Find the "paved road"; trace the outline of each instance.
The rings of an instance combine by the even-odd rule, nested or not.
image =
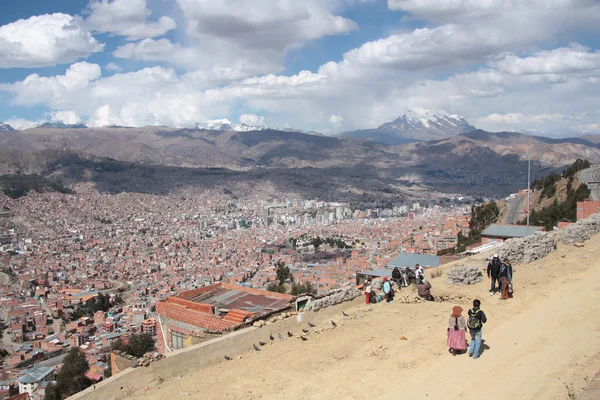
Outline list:
[[[591,192],[591,196],[592,200],[596,201],[600,201],[600,165],[596,165],[584,170],[579,173],[579,179],[587,185]]]
[[[525,198],[524,196],[520,196],[513,199],[509,200],[508,204],[509,208],[505,221],[506,224],[515,224],[521,213],[522,208],[522,204]]]

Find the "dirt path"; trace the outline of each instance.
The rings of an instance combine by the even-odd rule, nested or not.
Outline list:
[[[600,261],[596,255],[600,250],[600,235],[596,235],[583,248],[563,247],[544,260],[515,267],[515,298],[504,302],[488,294],[487,282],[472,287],[448,288],[444,276],[432,280],[434,291],[450,291],[470,299],[480,297],[489,320],[484,329],[485,348],[481,357],[475,361],[465,355],[453,357],[448,354],[445,342],[446,323],[453,303],[396,304],[360,305],[347,310],[351,317],[335,316],[338,327],[333,330],[329,318],[317,325],[323,333],[310,332],[306,342],[291,338],[265,346],[261,352],[254,352],[196,373],[150,387],[148,391],[133,396],[145,400],[172,398],[213,399],[359,399],[370,398],[393,399],[401,398],[423,399],[568,399],[568,389],[578,396],[600,369]],[[480,256],[467,265],[482,265]],[[466,309],[471,305],[466,301],[461,306]]]

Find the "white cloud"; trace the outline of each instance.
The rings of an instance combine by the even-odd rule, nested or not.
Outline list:
[[[325,36],[345,34],[358,28],[357,24],[353,21],[335,14],[335,10],[343,8],[344,3],[339,0],[312,0],[302,1],[280,0],[235,0],[227,2],[207,0],[178,0],[186,23],[188,37],[185,44],[175,43],[167,39],[154,40],[148,39],[120,46],[114,52],[115,57],[148,61],[160,61],[194,70],[196,77],[200,77],[209,82],[219,82],[250,77],[258,74],[278,73],[284,69],[283,62],[285,55],[290,51]]]
[[[268,48],[281,51],[291,46],[302,45],[308,41],[320,38],[324,36],[344,34],[358,28],[357,24],[352,20],[332,14],[333,2],[326,0],[307,0],[303,1],[289,0],[231,0],[227,2],[208,0],[177,0],[187,19],[188,34],[201,38],[234,42],[241,48],[247,47],[254,48]]]
[[[57,122],[61,122],[65,124],[77,124],[82,123],[82,119],[80,117],[76,112],[72,111],[52,111],[47,114],[50,121]]]
[[[332,114],[329,119],[330,123],[335,126],[341,125],[343,121],[343,119],[342,117],[338,115]]]
[[[177,27],[174,20],[167,16],[162,16],[155,22],[151,22],[147,20],[151,13],[147,7],[146,0],[94,0],[89,5],[89,15],[85,20],[86,25],[95,32],[102,33],[108,33],[123,36],[128,40],[137,40],[141,39],[161,36]]]
[[[240,123],[245,124],[251,126],[260,126],[264,125],[265,116],[259,116],[255,114],[241,114],[239,118]]]
[[[500,71],[508,73],[512,75],[553,75],[596,72],[600,71],[600,52],[591,52],[589,48],[577,44],[573,44],[569,47],[565,48],[559,48],[547,51],[541,51],[525,58],[521,58],[512,53],[504,55],[491,64]]]
[[[70,15],[57,13],[31,17],[27,19],[22,19],[0,27],[0,68],[12,68],[19,67],[30,68],[54,65],[73,62],[80,58],[84,58],[93,53],[102,51],[104,45],[100,43]]]
[[[117,72],[121,71],[122,69],[120,66],[115,63],[112,63],[112,62],[105,65],[105,69],[108,71]]]

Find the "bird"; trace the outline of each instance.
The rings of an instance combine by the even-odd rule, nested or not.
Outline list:
[[[342,310],[342,315],[345,317],[349,317],[350,315],[346,313],[343,311]]]
[[[253,343],[253,347],[255,351],[261,351],[259,347],[254,344]]]
[[[331,323],[334,328],[337,327],[337,324],[332,320],[331,319]]]
[[[313,324],[309,322],[308,321],[308,326],[312,328],[316,327],[317,326]]]
[[[232,358],[226,355],[224,356],[225,360],[229,361],[233,359]]]
[[[271,334],[270,333],[269,337],[272,342],[274,339],[273,335]]]
[[[305,333],[309,333],[309,330],[305,329],[303,329],[301,330]]]
[[[265,342],[259,341],[259,345],[261,346],[265,346],[267,344]]]
[[[306,341],[309,340],[305,337],[301,335],[300,336],[300,337],[302,341]]]
[[[278,333],[278,336],[281,341],[285,340],[284,339],[281,334],[282,333]]]
[[[294,335],[294,334],[288,331],[287,334],[289,337],[293,337]]]

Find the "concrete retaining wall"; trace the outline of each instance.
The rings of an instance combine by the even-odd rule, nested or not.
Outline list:
[[[235,357],[254,351],[253,344],[258,345],[259,341],[270,343],[270,335],[275,336],[275,342],[279,341],[278,334],[279,332],[285,340],[300,340],[296,338],[289,338],[286,332],[299,333],[302,328],[307,328],[307,322],[314,322],[317,317],[321,318],[338,314],[342,310],[361,303],[362,297],[351,301],[316,312],[306,312],[301,314],[299,318],[294,317],[285,319],[265,326],[261,328],[251,327],[183,349],[167,354],[165,359],[152,363],[147,367],[130,368],[109,379],[68,398],[72,400],[78,399],[93,400],[115,400],[128,398],[134,393],[156,381],[167,380],[186,374],[190,374],[198,370],[224,361],[224,356]]]

